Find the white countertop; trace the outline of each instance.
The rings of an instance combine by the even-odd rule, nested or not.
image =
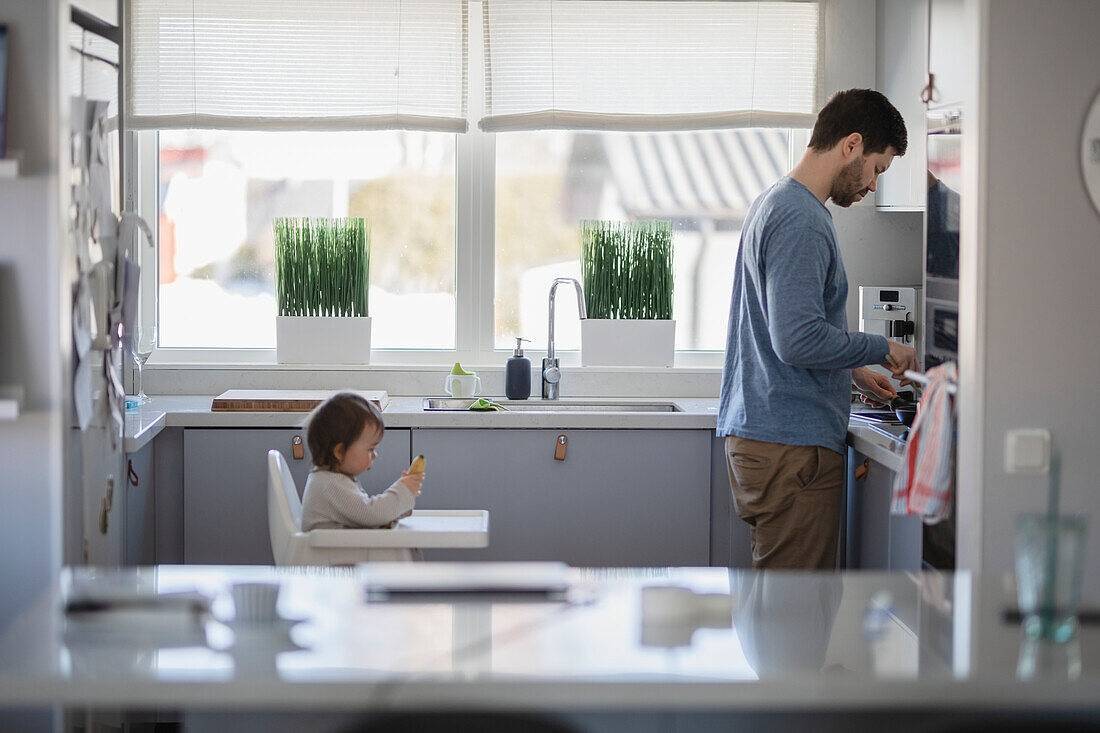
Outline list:
[[[1086,626],[1068,646],[1038,648],[1022,639],[1018,625],[1000,621],[1003,599],[980,597],[969,574],[803,573],[751,573],[718,568],[569,570],[572,590],[568,601],[453,600],[441,596],[426,602],[367,602],[361,572],[355,569],[204,566],[164,566],[116,571],[73,569],[76,576],[156,591],[198,590],[214,596],[213,618],[159,624],[112,621],[112,612],[93,614],[93,622],[65,619],[60,602],[70,571],[0,636],[0,705],[89,705],[223,709],[300,709],[423,710],[472,707],[506,710],[634,710],[725,711],[787,709],[1033,710],[1096,709],[1100,694],[1100,628]],[[301,622],[237,635],[217,618],[232,620],[231,582],[274,579],[282,584],[279,612]],[[689,621],[644,622],[640,589],[652,585],[676,585],[701,593],[729,595],[699,628]]]
[[[680,408],[679,412],[664,413],[622,412],[521,412],[424,411],[422,397],[399,397],[391,397],[383,413],[387,428],[481,428],[668,429],[714,430],[717,422],[718,400],[714,398],[615,398],[613,402],[673,402]],[[299,427],[307,413],[281,412],[211,412],[212,396],[153,396],[152,401],[126,413],[125,452],[133,453],[145,446],[165,427],[283,428]],[[848,443],[872,459],[895,471],[900,463],[903,445],[862,426],[858,422],[849,427]],[[574,400],[562,398],[559,403],[568,403]],[[578,402],[594,401],[588,397]]]
[[[454,427],[533,428],[550,427],[714,429],[717,417],[717,399],[613,398],[612,403],[628,403],[673,402],[681,409],[677,412],[535,412],[513,411],[504,412],[446,411],[424,411],[422,397],[392,396],[383,411],[386,427]],[[301,424],[307,412],[211,412],[212,396],[156,396],[148,403],[126,414],[144,422],[157,413],[166,415],[166,427],[294,427]],[[557,404],[596,401],[590,398],[577,399],[562,398]]]
[[[524,412],[424,411],[422,397],[391,397],[383,412],[386,426],[392,428],[505,428],[682,429],[714,430],[717,418],[717,399],[614,398],[613,402],[674,402],[681,410],[677,412]],[[156,396],[148,403],[126,413],[125,452],[135,452],[149,442],[165,427],[289,428],[301,426],[307,412],[211,412],[212,396],[174,396]],[[558,403],[593,402],[590,398],[574,400],[563,398]]]
[[[847,443],[868,458],[887,467],[891,471],[896,472],[901,465],[905,445],[903,441],[887,437],[880,433],[875,431],[859,420],[852,420],[849,425],[847,437]]]

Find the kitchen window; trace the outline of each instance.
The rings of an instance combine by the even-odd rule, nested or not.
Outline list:
[[[517,335],[545,349],[547,292],[554,276],[579,277],[579,220],[589,218],[673,220],[677,344],[683,364],[718,364],[724,344],[729,292],[741,220],[755,196],[791,168],[821,99],[820,6],[813,2],[687,2],[667,0],[426,0],[388,4],[357,32],[337,16],[361,10],[330,0],[295,5],[298,18],[273,17],[269,8],[239,0],[180,0],[166,4],[132,0],[129,117],[139,161],[132,188],[147,220],[157,222],[158,264],[143,274],[159,293],[143,305],[158,312],[161,361],[269,362],[274,345],[274,292],[270,225],[275,216],[365,216],[371,229],[372,363],[441,363],[461,358],[478,363],[502,362]],[[579,329],[571,305],[561,304],[556,343],[562,351],[579,347]],[[290,79],[280,88],[257,88],[275,45]],[[383,41],[377,53],[362,51],[359,32]],[[238,37],[224,35],[226,14],[237,20]],[[327,58],[313,59],[315,46],[328,43]],[[243,68],[243,78],[227,77],[225,68]]]
[[[805,135],[780,128],[659,132],[614,132],[552,131],[499,133],[496,140],[495,295],[495,349],[509,349],[519,334],[532,340],[531,348],[546,348],[547,292],[555,276],[581,278],[578,221],[585,219],[669,219],[673,223],[675,344],[679,351],[718,351],[724,350],[730,293],[741,223],[755,197],[791,169],[796,139],[805,144]],[[575,306],[566,299],[559,305],[555,336],[557,349],[579,349],[579,321],[573,317]]]
[[[277,216],[363,216],[369,223],[371,278],[369,310],[373,317],[372,343],[378,349],[455,349],[455,135],[446,133],[407,131],[329,132],[262,132],[223,130],[167,130],[159,133],[158,218],[160,347],[167,348],[274,349],[276,305],[273,272],[272,221]]]

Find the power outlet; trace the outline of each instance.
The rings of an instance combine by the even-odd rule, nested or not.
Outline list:
[[[1005,455],[1005,471],[1011,474],[1046,474],[1050,473],[1051,441],[1049,430],[1043,429],[1013,429],[1006,432]]]

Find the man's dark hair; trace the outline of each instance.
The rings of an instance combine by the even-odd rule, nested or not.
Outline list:
[[[326,469],[334,469],[338,462],[335,455],[336,446],[342,444],[346,447],[357,439],[368,425],[376,428],[380,433],[384,431],[384,424],[378,407],[360,395],[352,392],[339,392],[323,402],[311,412],[306,421],[307,441],[315,467]]]
[[[822,152],[830,149],[850,134],[859,132],[863,137],[864,155],[885,152],[888,147],[893,147],[898,157],[904,155],[907,148],[907,133],[902,116],[883,94],[870,89],[851,89],[835,93],[820,111],[813,129],[809,145],[812,150]]]

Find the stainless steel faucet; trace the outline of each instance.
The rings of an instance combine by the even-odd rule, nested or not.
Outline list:
[[[561,375],[558,359],[555,355],[554,335],[555,317],[555,294],[558,284],[572,284],[576,289],[579,317],[582,320],[586,319],[586,309],[584,297],[581,285],[575,278],[556,278],[550,287],[549,296],[548,338],[547,355],[542,361],[542,399],[558,400]]]

